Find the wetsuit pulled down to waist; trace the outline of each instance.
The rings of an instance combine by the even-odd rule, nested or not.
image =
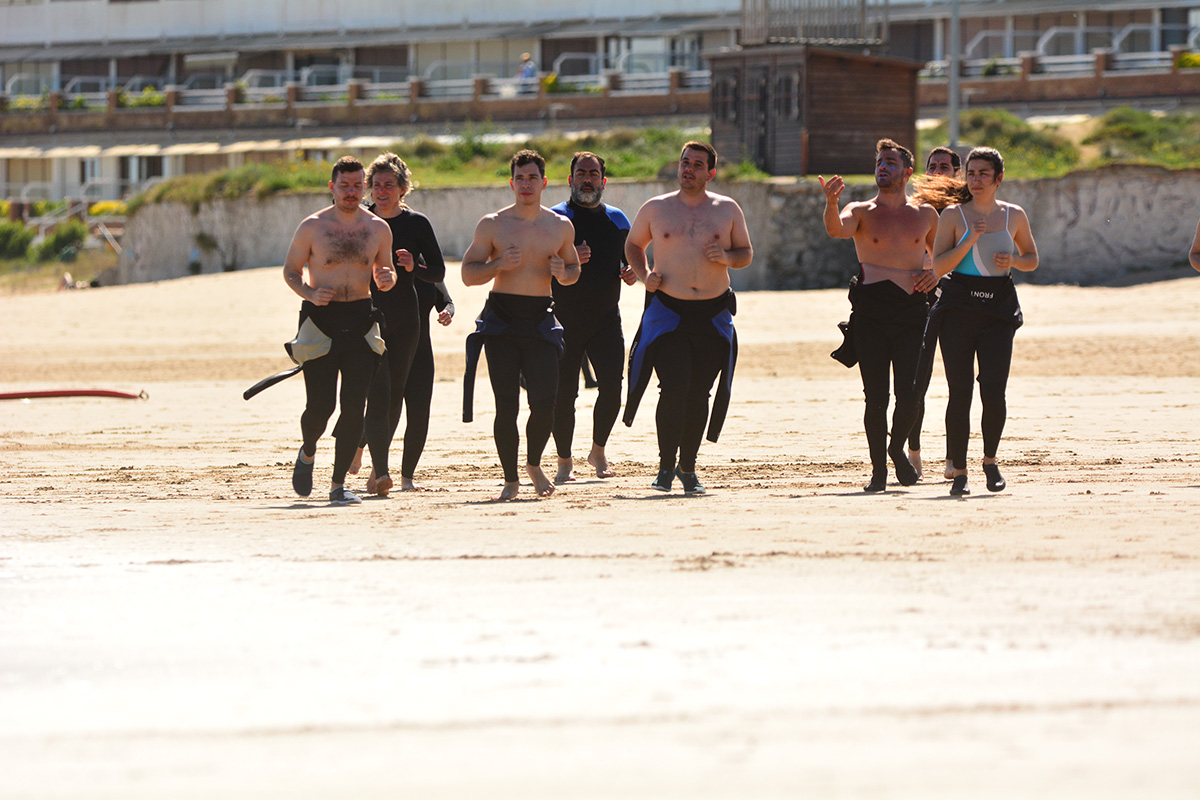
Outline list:
[[[486,338],[499,336],[540,340],[549,343],[555,348],[557,356],[561,356],[563,349],[563,328],[553,314],[553,298],[547,297],[530,296],[491,292],[476,322],[476,330],[466,338],[466,368],[464,378],[463,421],[470,422],[473,418],[473,397],[475,374]]]
[[[623,422],[630,427],[656,364],[652,346],[666,334],[679,332],[724,350],[717,391],[708,422],[707,440],[716,442],[726,417],[731,394],[732,381],[737,358],[737,338],[732,319],[736,311],[736,299],[732,289],[715,298],[700,300],[682,300],[671,296],[660,290],[650,296],[630,351],[629,370],[629,388]]]
[[[361,344],[380,356],[387,349],[381,334],[382,316],[374,307],[370,298],[345,302],[335,301],[321,307],[308,301],[303,301],[300,309],[297,338],[285,344],[285,349],[298,365],[332,353],[336,354]]]

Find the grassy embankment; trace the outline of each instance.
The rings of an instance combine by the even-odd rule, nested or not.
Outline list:
[[[1200,114],[1182,112],[1165,114],[1118,108],[1082,127],[1033,126],[1005,111],[975,109],[964,113],[960,123],[961,140],[996,147],[1004,154],[1009,178],[1055,177],[1077,170],[1117,163],[1155,164],[1174,169],[1200,167]],[[490,126],[470,126],[451,144],[426,136],[397,141],[392,148],[408,162],[418,186],[435,187],[503,184],[508,178],[507,158],[522,146],[536,149],[546,157],[552,182],[563,183],[575,150],[592,150],[604,154],[611,179],[651,179],[670,171],[681,143],[690,138],[707,138],[707,132],[669,128],[621,129],[578,137],[545,134],[518,143],[494,135]],[[195,205],[216,198],[263,197],[282,192],[310,190],[326,186],[330,163],[308,161],[251,165],[207,174],[182,176],[165,181],[128,202],[130,214],[145,203],[182,202]],[[81,251],[78,261],[66,265],[52,261],[39,263],[29,256],[0,257],[0,291],[24,291],[53,287],[68,268],[76,279],[86,281],[115,262],[115,254],[106,249]],[[759,180],[766,176],[751,164],[722,161],[720,174],[723,180]],[[946,122],[919,133],[920,155],[947,140]],[[851,180],[870,180],[870,176],[851,176]]]

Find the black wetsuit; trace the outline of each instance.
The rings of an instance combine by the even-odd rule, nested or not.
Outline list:
[[[564,351],[560,363],[553,431],[558,457],[570,458],[575,424],[575,410],[580,372],[586,356],[594,369],[599,392],[593,414],[593,443],[603,448],[620,413],[624,346],[619,304],[622,282],[620,277],[621,265],[625,263],[624,246],[630,227],[630,221],[620,209],[602,204],[590,209],[568,200],[550,209],[571,220],[575,229],[574,244],[587,243],[591,251],[588,262],[582,265],[577,283],[564,286],[554,279],[552,287],[556,316],[564,328]]]
[[[722,427],[728,406],[737,350],[736,333],[731,322],[737,306],[732,289],[715,298],[702,300],[680,300],[660,291],[647,294],[646,307],[630,353],[630,383],[624,418],[625,425],[631,425],[653,369],[659,377],[660,395],[656,416],[661,471],[674,471],[678,454],[678,470],[687,473],[694,472],[699,448],[708,422],[708,440],[716,442]],[[708,401],[711,389],[717,378],[721,377],[710,420]]]
[[[857,281],[852,283],[850,298],[853,310],[852,329],[865,398],[864,423],[873,471],[873,484],[886,476],[889,451],[887,413],[890,398],[889,385],[894,383],[896,399],[891,428],[891,456],[899,471],[909,466],[904,448],[917,414],[919,397],[916,387],[924,331],[929,308],[926,293],[909,294],[889,279],[864,285],[861,270]]]
[[[430,312],[435,309],[439,312],[449,309],[454,314],[453,303],[442,282],[435,284],[417,280],[415,287],[418,295],[420,331],[417,347],[409,373],[404,393],[406,424],[404,436],[401,475],[411,480],[427,439],[434,379],[434,362],[430,334]]]
[[[476,322],[476,330],[467,337],[467,363],[464,381],[464,422],[472,421],[472,399],[475,372],[481,348],[485,352],[496,405],[494,436],[506,483],[519,481],[518,470],[519,434],[517,424],[520,402],[520,383],[524,375],[530,413],[526,425],[527,465],[539,465],[553,425],[555,394],[557,389],[559,360],[562,353],[562,328],[553,314],[553,298],[491,292],[483,310]]]
[[[369,299],[347,302],[332,302],[324,306],[317,306],[308,301],[302,303],[300,318],[301,325],[307,317],[332,341],[329,352],[323,356],[304,362],[302,370],[306,389],[306,407],[301,417],[304,454],[310,458],[315,454],[317,443],[336,407],[340,403],[340,413],[334,429],[335,447],[332,482],[342,485],[362,434],[364,410],[368,391],[381,359],[365,341],[364,335],[380,318]],[[341,377],[340,395],[338,388],[339,373]]]
[[[403,206],[395,217],[385,219],[392,232],[393,264],[396,268],[397,282],[390,291],[382,292],[372,280],[372,295],[376,305],[385,315],[384,335],[387,351],[370,390],[363,436],[358,446],[369,446],[375,476],[389,475],[389,449],[399,421],[406,386],[420,336],[420,320],[414,278],[430,283],[444,280],[445,266],[441,250],[429,220],[424,215]],[[411,273],[396,264],[395,250],[406,249],[413,255],[414,268]]]
[[[1024,321],[1011,276],[976,276],[953,272],[941,283],[941,296],[929,314],[930,335],[926,339],[922,362],[932,364],[934,336],[940,344],[949,391],[946,419],[948,451],[955,469],[965,470],[976,359],[979,365],[978,382],[983,409],[981,424],[985,458],[995,458],[1006,420],[1006,387],[1011,365],[1014,334]]]

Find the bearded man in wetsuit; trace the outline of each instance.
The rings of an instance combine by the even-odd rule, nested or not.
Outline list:
[[[925,253],[932,250],[939,215],[932,206],[912,204],[904,191],[913,171],[912,153],[889,138],[877,142],[875,176],[878,194],[870,201],[850,203],[839,212],[838,202],[846,184],[836,175],[829,180],[818,177],[827,201],[823,217],[827,233],[834,238],[853,239],[861,267],[851,289],[852,316],[850,324],[865,394],[864,423],[872,466],[872,480],[863,488],[867,493],[886,490],[888,455],[892,460],[898,482],[906,486],[914,484],[919,476],[907,456],[905,444],[917,414],[919,398],[915,386],[928,307],[925,293],[935,288],[938,280],[926,260]],[[889,396],[889,371],[894,375],[896,400],[889,445],[887,423]]]
[[[630,384],[623,422],[631,426],[641,397],[649,382],[652,368],[661,383],[656,422],[660,464],[658,474],[650,488],[669,493],[674,476],[679,478],[686,495],[705,494],[696,472],[696,461],[707,420],[709,441],[717,441],[727,410],[737,349],[732,317],[736,309],[728,271],[749,266],[753,253],[744,214],[734,199],[707,191],[707,185],[716,175],[717,152],[710,144],[690,140],[683,146],[678,168],[679,190],[649,199],[636,215],[625,245],[626,260],[647,289],[647,302],[630,355]],[[709,393],[719,377],[719,385],[709,418]],[[647,248],[653,243],[653,267],[648,265]]]
[[[496,405],[494,435],[504,475],[504,487],[495,500],[513,500],[520,490],[517,469],[519,442],[517,423],[522,375],[525,381],[530,412],[526,425],[527,458],[525,470],[538,496],[548,497],[556,490],[539,465],[551,433],[558,380],[558,361],[562,351],[562,329],[553,314],[552,280],[568,286],[579,279],[580,267],[574,244],[574,230],[570,221],[539,204],[546,185],[544,157],[532,150],[521,150],[511,158],[510,170],[515,203],[480,219],[461,265],[464,286],[493,284],[488,300],[467,343],[467,370],[464,382],[464,421],[470,421],[474,376],[480,348],[485,352]]]
[[[302,366],[306,390],[306,407],[301,418],[303,443],[293,469],[293,488],[299,496],[311,494],[316,446],[339,400],[341,412],[334,429],[335,453],[329,501],[335,505],[359,504],[362,500],[344,488],[345,477],[361,437],[367,393],[384,349],[379,322],[371,298],[372,279],[381,291],[394,287],[397,277],[392,264],[392,235],[387,223],[360,206],[365,184],[365,171],[361,161],[347,155],[334,164],[329,188],[333,196],[333,205],[304,219],[298,226],[285,259],[282,276],[289,287],[303,299],[298,337],[289,346],[289,352]]]
[[[571,450],[575,424],[575,405],[581,368],[586,358],[595,369],[598,395],[593,415],[592,444],[587,460],[599,478],[613,477],[604,448],[620,413],[624,346],[619,304],[622,280],[631,286],[638,279],[625,261],[624,246],[631,224],[621,209],[600,202],[606,182],[606,161],[592,152],[575,152],[571,163],[569,181],[571,199],[550,209],[572,221],[575,232],[574,243],[582,266],[578,282],[565,286],[554,280],[555,315],[563,326],[564,352],[560,362],[553,432],[558,458],[556,485],[575,480]]]

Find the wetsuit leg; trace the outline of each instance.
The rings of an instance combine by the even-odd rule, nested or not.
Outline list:
[[[593,414],[593,444],[604,447],[620,413],[624,358],[624,340],[619,317],[590,339],[587,345],[587,358],[594,366],[598,387],[598,395]]]
[[[385,340],[387,349],[384,356],[387,366],[386,373],[381,369],[371,387],[364,428],[364,441],[370,449],[373,470],[377,476],[390,474],[389,451],[399,421],[407,381],[417,343],[417,322],[415,318],[394,321],[389,319],[389,330]]]
[[[981,428],[985,458],[995,458],[1007,417],[1006,388],[1011,366],[1014,336],[1015,332],[1011,324],[1005,321],[998,321],[990,324],[980,332],[977,348],[979,371],[978,379],[982,410]]]
[[[728,357],[728,345],[718,337],[699,336],[685,331],[676,330],[661,336],[652,346],[652,356],[660,383],[660,397],[656,413],[656,419],[660,456],[660,470],[674,470],[678,453],[678,468],[684,472],[694,472],[696,459],[708,418],[708,399],[712,385]]]
[[[564,352],[558,364],[558,377],[554,415],[553,435],[558,458],[570,458],[575,424],[575,405],[578,395],[578,386],[588,333],[574,326],[571,330],[564,332]]]
[[[679,468],[681,472],[690,473],[695,472],[698,453],[702,442],[709,415],[709,397],[713,386],[729,356],[728,343],[716,336],[705,336],[692,338],[692,366],[691,385],[688,393],[685,423],[680,443]]]
[[[339,356],[339,365],[341,384],[339,399],[340,410],[338,420],[334,428],[335,444],[335,455],[332,480],[334,484],[344,484],[346,473],[361,439],[364,423],[364,411],[369,390],[380,358],[363,343],[347,350]]]
[[[863,383],[865,400],[864,427],[868,444],[873,473],[877,475],[887,474],[887,410],[890,397],[889,386],[890,346],[885,327],[863,314],[856,314],[853,330],[855,346],[859,360],[860,375]]]
[[[970,412],[973,396],[977,325],[971,313],[957,310],[946,311],[939,337],[942,358],[947,380],[949,395],[946,413],[946,431],[948,451],[955,469],[965,470],[970,430]]]
[[[914,433],[918,414],[923,415],[923,399],[917,393],[915,387],[923,334],[923,326],[905,325],[894,325],[892,329],[891,352],[894,392],[896,398],[891,435],[891,444],[903,459],[908,459],[903,451],[904,441],[912,442],[914,438],[917,443],[912,449],[919,449],[919,430]]]
[[[404,401],[406,412],[406,426],[403,439],[402,476],[412,480],[427,439],[434,379],[434,361],[427,319],[422,323],[421,334],[405,388]]]
[[[505,483],[514,483],[518,481],[518,463],[519,436],[517,421],[519,411],[521,364],[521,347],[512,337],[490,336],[484,342],[484,350],[488,365],[489,377],[495,398],[496,409],[493,430],[498,454],[504,474]]]
[[[522,339],[521,371],[525,378],[529,414],[526,427],[527,465],[539,465],[554,426],[556,396],[559,380],[559,354],[555,346],[542,339]],[[580,370],[576,367],[572,374],[577,378]]]
[[[306,406],[301,418],[301,428],[303,440],[303,452],[308,457],[315,455],[317,442],[323,433],[336,407],[338,363],[334,355],[330,354],[307,362],[303,366],[306,396]]]

